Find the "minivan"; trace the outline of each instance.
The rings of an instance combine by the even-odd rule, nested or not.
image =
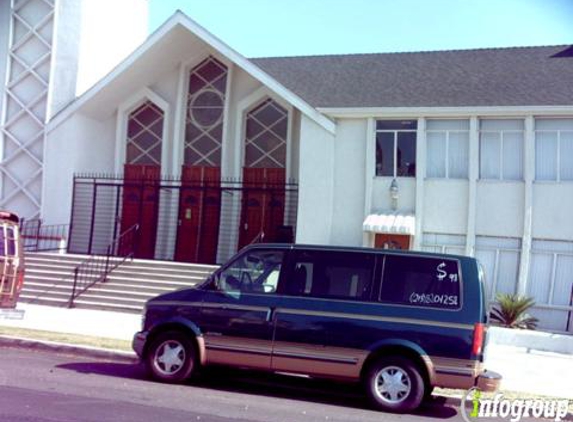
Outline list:
[[[484,273],[475,258],[421,252],[290,244],[257,244],[246,247],[198,286],[161,295],[148,301],[144,310],[143,330],[134,335],[133,346],[154,379],[171,383],[181,383],[206,365],[223,365],[297,375],[361,382],[372,403],[379,409],[396,412],[407,412],[416,409],[435,386],[459,389],[477,387],[483,391],[496,391],[502,376],[482,368],[486,340],[487,312],[484,296]]]

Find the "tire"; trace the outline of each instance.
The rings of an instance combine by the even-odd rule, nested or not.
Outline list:
[[[403,413],[415,410],[421,403],[424,397],[425,391],[424,381],[417,366],[410,360],[400,357],[389,357],[381,358],[373,363],[368,369],[364,380],[367,394],[370,400],[375,407],[382,410],[398,413]]]
[[[197,369],[197,354],[195,345],[192,338],[180,331],[169,331],[160,334],[153,339],[146,354],[145,360],[146,366],[152,378],[159,381],[169,383],[181,383],[185,381],[195,373]]]
[[[425,390],[423,400],[425,402],[430,402],[432,399],[432,394],[434,390],[434,386],[431,386],[427,384],[425,384]]]

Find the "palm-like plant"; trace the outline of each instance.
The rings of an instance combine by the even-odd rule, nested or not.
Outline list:
[[[514,294],[498,294],[496,297],[497,303],[492,310],[490,314],[491,319],[496,323],[504,327],[511,328],[535,329],[537,326],[538,319],[527,314],[527,310],[536,304],[533,299],[529,297],[525,297]]]

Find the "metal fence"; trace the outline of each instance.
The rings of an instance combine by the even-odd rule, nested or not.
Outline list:
[[[41,219],[34,219],[30,220],[23,220],[21,223],[21,234],[24,250],[36,252],[45,251],[59,251],[64,252],[67,248],[69,225],[67,224],[45,225]]]
[[[177,177],[163,177],[159,179],[126,180],[121,176],[100,174],[96,175],[81,175],[74,176],[73,196],[68,251],[72,253],[93,254],[105,254],[107,246],[121,231],[134,224],[139,224],[138,249],[134,257],[154,259],[212,263],[223,263],[241,247],[258,239],[268,242],[293,241],[296,228],[298,200],[298,184],[292,180],[281,184],[262,181],[254,183],[233,179],[224,179],[219,182],[183,182]],[[213,249],[210,257],[203,254],[206,249]]]

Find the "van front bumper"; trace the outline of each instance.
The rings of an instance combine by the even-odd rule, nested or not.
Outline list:
[[[137,332],[134,336],[132,342],[132,347],[135,352],[138,356],[138,357],[142,358],[148,334],[148,332],[146,331],[140,331],[142,332]]]
[[[486,392],[494,392],[499,389],[502,377],[499,373],[492,371],[486,370],[479,375],[476,379],[476,387],[480,390]]]

